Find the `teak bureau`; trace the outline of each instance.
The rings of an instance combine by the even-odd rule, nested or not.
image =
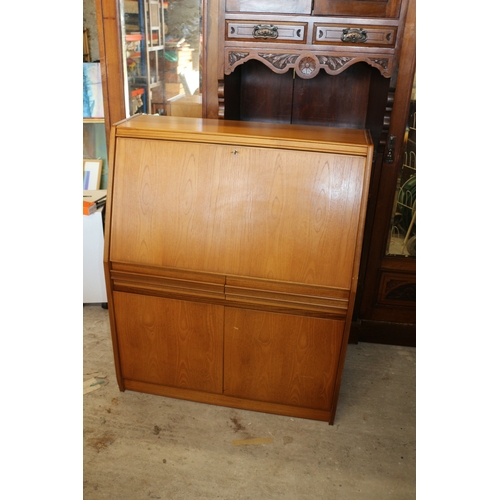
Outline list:
[[[367,131],[264,123],[138,115],[112,126],[104,262],[116,372],[120,390],[131,390],[231,407],[333,422],[336,409],[356,290],[373,147]]]

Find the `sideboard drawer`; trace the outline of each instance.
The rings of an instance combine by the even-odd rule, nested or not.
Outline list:
[[[350,45],[381,46],[390,48],[395,46],[397,27],[374,27],[368,26],[331,24],[315,23],[313,30],[313,43],[318,44],[329,44]]]
[[[285,2],[281,0],[226,0],[226,12],[245,12],[268,13],[299,14],[311,14],[312,10],[312,0],[289,0]]]
[[[239,41],[251,41],[293,42],[304,43],[306,39],[307,23],[265,23],[257,21],[244,22],[236,21],[226,21],[226,40]]]

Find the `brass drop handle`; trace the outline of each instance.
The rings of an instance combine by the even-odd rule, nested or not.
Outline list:
[[[343,29],[343,33],[341,37],[342,42],[351,43],[362,43],[366,42],[367,38],[367,34],[365,30],[361,29],[349,28],[345,28],[347,29]]]
[[[271,25],[262,24],[254,26],[253,33],[253,38],[263,38],[265,39],[270,38],[274,39],[278,38],[278,30],[277,26]]]

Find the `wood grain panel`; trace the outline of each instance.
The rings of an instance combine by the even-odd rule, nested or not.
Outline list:
[[[113,292],[117,339],[120,355],[121,373],[124,378],[148,383],[216,393],[222,393],[222,338],[224,309],[219,306],[118,292]]]
[[[239,119],[247,121],[274,122],[286,124],[291,124],[291,113],[290,102],[293,98],[293,90],[294,80],[292,71],[282,74],[276,73],[259,61],[249,60],[243,64],[236,67],[239,78],[240,91],[238,97]],[[234,103],[228,102],[226,107],[231,108]]]
[[[337,16],[355,16],[378,17],[384,17],[393,18],[398,17],[400,10],[401,0],[314,0],[314,15]]]
[[[328,155],[309,152],[175,142],[118,139],[117,161],[122,167],[114,176],[114,214],[111,230],[111,260],[123,262],[285,281],[350,288],[360,211],[361,190],[364,180],[364,158],[345,155]]]
[[[378,70],[366,64],[354,64],[338,75],[334,76],[329,75],[322,71],[314,78],[309,80],[297,78],[295,82],[295,91],[293,105],[293,123],[338,126],[358,128],[364,128],[370,101],[370,89],[373,81],[383,80],[387,81]]]
[[[303,407],[327,410],[331,409],[334,382],[338,364],[344,321],[329,320],[271,313],[233,308],[226,308],[224,349],[225,353],[224,378],[224,394],[237,397]]]

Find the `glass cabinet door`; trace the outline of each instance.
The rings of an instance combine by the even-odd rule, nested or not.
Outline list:
[[[414,82],[405,137],[404,152],[395,195],[386,255],[412,257],[416,257],[416,180],[416,86]]]
[[[124,77],[125,93],[128,98],[126,103],[127,117],[140,113],[165,115],[201,117],[201,69],[200,65],[202,37],[202,0],[176,0],[172,1],[152,0],[120,0],[123,54],[125,73]]]

